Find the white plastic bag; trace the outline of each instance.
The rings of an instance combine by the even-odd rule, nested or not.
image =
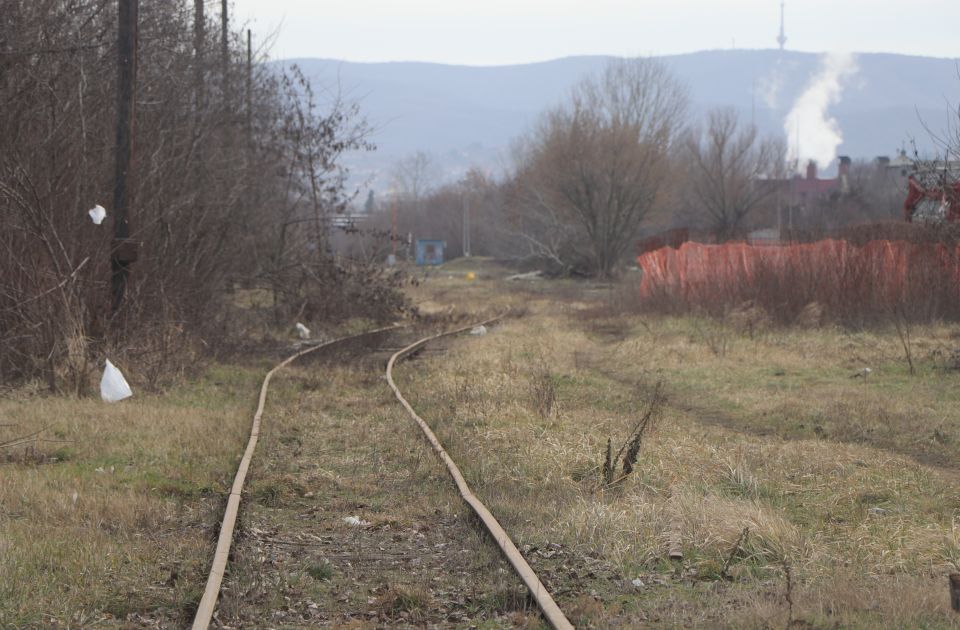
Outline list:
[[[107,402],[117,402],[123,400],[132,396],[132,392],[126,380],[121,372],[107,359],[100,385],[102,399]]]
[[[487,334],[487,329],[484,325],[480,325],[471,329],[470,334],[477,336],[482,336]]]
[[[95,225],[100,225],[106,217],[106,212],[104,208],[98,204],[88,211],[88,214]]]
[[[301,323],[297,322],[295,326],[301,340],[306,340],[310,339],[311,331],[305,326]]]

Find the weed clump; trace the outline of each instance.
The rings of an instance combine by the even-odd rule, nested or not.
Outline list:
[[[389,587],[379,598],[379,608],[382,613],[391,617],[401,615],[406,617],[415,622],[426,618],[427,613],[435,606],[430,592],[420,587],[410,587],[397,584]]]
[[[541,419],[546,420],[551,414],[556,404],[557,400],[556,389],[553,376],[548,368],[542,358],[534,374],[531,386],[531,392],[534,406]]]
[[[334,568],[327,560],[319,563],[314,563],[307,567],[306,572],[312,579],[319,581],[326,581],[331,579],[334,574]]]
[[[613,453],[612,438],[608,438],[606,448],[604,461],[601,469],[604,485],[609,486],[620,482],[632,473],[637,463],[642,442],[644,436],[659,419],[666,401],[661,382],[658,382],[649,401],[645,412],[615,455]],[[618,466],[621,466],[621,474],[617,476],[616,471]]]

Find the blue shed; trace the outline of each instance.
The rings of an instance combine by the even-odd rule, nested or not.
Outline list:
[[[445,242],[441,240],[427,239],[418,239],[416,242],[415,259],[418,266],[427,265],[438,265],[444,263],[444,256]]]

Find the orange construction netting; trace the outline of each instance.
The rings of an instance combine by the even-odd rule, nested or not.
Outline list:
[[[960,309],[960,245],[881,240],[855,245],[843,240],[829,239],[811,243],[786,245],[754,245],[739,243],[711,245],[687,241],[678,248],[664,247],[639,255],[637,261],[643,272],[640,288],[641,299],[663,301],[672,307],[700,307],[708,310],[752,300],[771,308],[801,308],[807,303],[864,308],[877,308],[922,303],[935,310],[929,316],[942,316],[944,310]]]

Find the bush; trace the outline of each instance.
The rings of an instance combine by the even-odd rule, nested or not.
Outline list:
[[[96,0],[46,3],[0,0],[0,92],[5,102],[0,111],[0,384],[42,378],[52,390],[82,391],[105,354],[131,362],[148,382],[192,363],[197,353],[225,346],[237,319],[235,285],[270,294],[275,312],[256,315],[287,327],[303,308],[313,322],[359,314],[381,320],[406,309],[396,277],[369,266],[339,261],[329,254],[332,217],[351,201],[341,157],[347,151],[368,149],[367,128],[355,105],[342,102],[336,93],[325,93],[319,104],[310,85],[296,68],[282,69],[255,61],[249,76],[241,34],[231,33],[226,64],[220,63],[218,29],[194,23],[194,2],[177,1],[141,3],[136,98],[135,157],[128,180],[130,239],[139,245],[119,308],[111,303],[111,262],[114,246],[114,161],[117,91],[117,5]],[[93,225],[86,212],[97,203],[108,209],[104,225]]]

